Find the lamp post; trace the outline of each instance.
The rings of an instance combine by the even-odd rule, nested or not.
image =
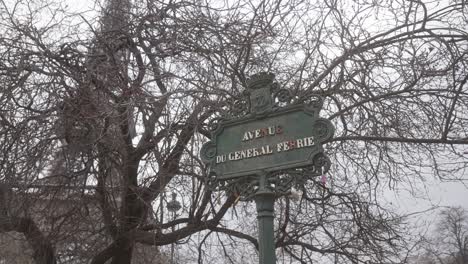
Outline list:
[[[180,210],[181,208],[181,203],[176,200],[177,194],[177,193],[173,192],[172,195],[172,200],[167,203],[167,207],[168,211],[172,212],[172,220],[175,220],[176,216],[176,212]],[[174,264],[174,243],[172,243],[171,246],[171,264]],[[175,231],[175,227],[173,224],[171,232],[172,231],[173,233]]]

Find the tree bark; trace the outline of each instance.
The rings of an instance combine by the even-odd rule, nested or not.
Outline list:
[[[14,231],[18,232],[23,233],[31,247],[33,251],[33,258],[36,264],[55,264],[56,262],[55,252],[53,247],[49,240],[45,237],[34,221],[30,218],[24,217],[14,217],[0,216],[0,232],[5,232]]]

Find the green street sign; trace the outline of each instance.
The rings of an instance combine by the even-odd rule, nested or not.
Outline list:
[[[316,98],[308,103],[303,102],[287,104],[285,102],[290,100],[289,92],[284,89],[280,89],[272,96],[275,86],[273,82],[273,75],[262,73],[253,77],[249,84],[249,101],[250,108],[246,115],[239,118],[228,118],[220,120],[212,129],[211,141],[204,144],[200,155],[203,161],[209,166],[210,172],[220,181],[256,174],[258,171],[271,172],[310,166],[314,166],[314,156],[323,153],[322,144],[333,136],[334,130],[333,126],[329,120],[318,117],[322,104],[321,98]],[[286,105],[281,107],[274,104],[281,101]]]
[[[334,129],[329,120],[318,117],[319,109],[308,105],[294,105],[260,117],[249,117],[239,120],[221,122],[218,128],[213,132],[212,141],[204,145],[201,156],[204,161],[209,164],[210,172],[216,175],[219,180],[229,179],[242,176],[251,175],[260,170],[270,172],[313,165],[313,157],[317,154],[323,152],[322,143],[332,137]]]

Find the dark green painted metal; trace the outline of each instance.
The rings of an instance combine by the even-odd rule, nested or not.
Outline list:
[[[218,179],[223,180],[242,176],[251,175],[257,170],[275,171],[312,165],[313,161],[312,159],[315,154],[323,152],[322,143],[332,137],[334,130],[329,120],[317,117],[319,109],[309,108],[303,105],[295,105],[260,117],[256,116],[239,120],[233,120],[222,122],[214,133],[212,140],[203,150],[202,154],[208,151],[206,147],[211,145],[211,155],[204,158],[210,165],[210,171],[218,177]],[[281,134],[243,141],[245,133],[253,130],[281,125],[282,130]],[[268,146],[272,153],[267,155],[263,155],[239,160],[230,160],[229,156],[238,151],[244,151],[250,149],[259,149]],[[313,137],[314,145],[287,151],[278,151],[278,145],[283,142]],[[223,157],[226,162],[218,162],[216,157]]]
[[[255,201],[257,209],[258,228],[259,234],[259,264],[272,264],[276,263],[275,247],[274,232],[274,207],[275,193],[267,189],[265,184],[266,178],[266,174],[262,174],[260,177],[260,188],[255,196]]]

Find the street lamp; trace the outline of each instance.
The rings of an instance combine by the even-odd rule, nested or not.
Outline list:
[[[175,220],[176,216],[176,212],[180,210],[181,209],[181,205],[179,201],[176,200],[177,194],[178,193],[173,192],[172,195],[172,200],[167,203],[167,210],[171,212],[172,212],[172,220]],[[174,264],[174,243],[172,243],[171,246],[171,264]],[[172,232],[176,231],[175,230],[175,225],[173,225],[172,228]]]

